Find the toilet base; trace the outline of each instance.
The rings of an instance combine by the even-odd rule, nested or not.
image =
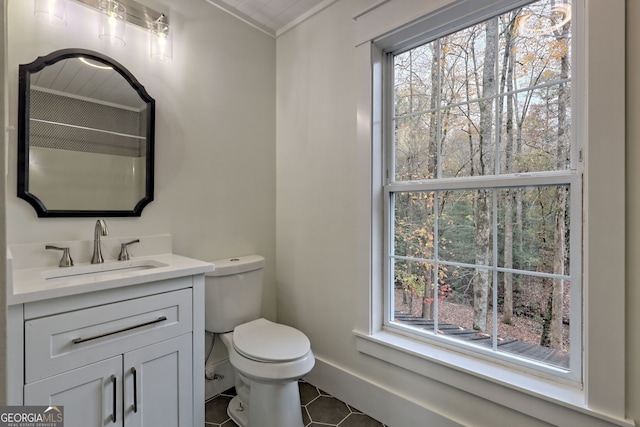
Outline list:
[[[230,418],[237,424],[241,427],[247,427],[248,423],[248,410],[243,405],[237,395],[229,402],[227,409],[227,413]]]
[[[234,397],[230,402],[227,409],[227,413],[233,421],[241,427],[303,427],[303,424],[298,385],[297,381],[290,381],[283,383],[261,383],[251,380],[250,389],[249,407],[241,402],[238,396]]]

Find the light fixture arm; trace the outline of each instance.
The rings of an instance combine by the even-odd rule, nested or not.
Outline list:
[[[162,18],[164,23],[168,24],[168,19],[166,15],[156,11],[133,0],[118,0],[126,9],[126,19],[127,23],[133,24],[145,29],[149,29],[149,24],[157,21]],[[75,0],[76,2],[84,4],[95,9],[99,9],[99,0]]]
[[[169,28],[167,20],[165,14],[161,14],[158,18],[150,24],[151,31],[158,35],[162,35],[167,36],[168,34]]]

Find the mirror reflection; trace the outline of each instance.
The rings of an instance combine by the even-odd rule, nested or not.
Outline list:
[[[153,149],[154,101],[132,75],[118,63],[96,52],[80,50],[63,50],[38,59],[32,63],[20,66],[20,115],[18,196],[28,201],[41,216],[139,216],[144,206],[153,199]]]

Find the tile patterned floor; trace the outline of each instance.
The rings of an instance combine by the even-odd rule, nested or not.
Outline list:
[[[305,427],[388,427],[310,384],[301,380],[299,384],[302,415]],[[214,397],[205,403],[205,427],[238,427],[229,417],[226,412],[228,403],[235,394],[235,390],[231,389],[226,392]]]

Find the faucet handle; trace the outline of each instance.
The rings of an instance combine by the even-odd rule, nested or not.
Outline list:
[[[141,241],[138,239],[136,239],[126,243],[121,243],[121,250],[119,255],[118,258],[119,261],[126,261],[130,259],[130,256],[127,249],[127,246],[134,243],[138,243]]]
[[[69,247],[59,247],[51,245],[47,245],[46,244],[45,249],[49,250],[50,249],[63,251],[63,254],[61,259],[59,263],[59,267],[69,267],[74,265],[72,259],[70,255],[70,251]]]

